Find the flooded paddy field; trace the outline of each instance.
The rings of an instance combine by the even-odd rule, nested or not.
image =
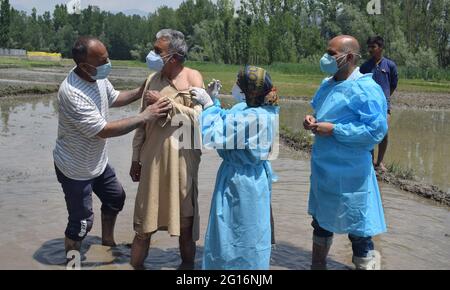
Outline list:
[[[56,93],[42,95],[30,95],[0,99],[0,217],[0,269],[64,269],[63,264],[65,260],[63,240],[67,216],[63,194],[54,172],[52,153],[56,138],[57,126]],[[375,238],[376,249],[381,252],[383,269],[450,269],[450,209],[446,207],[382,183],[381,189],[388,227],[388,232]],[[273,189],[273,206],[277,244],[272,252],[271,269],[310,269],[312,235],[311,220],[307,213],[310,168],[308,156],[282,146],[279,158],[272,163],[279,178]],[[448,127],[450,113],[446,110],[423,110],[399,108],[394,110],[391,125],[391,140],[387,160],[411,167],[425,182],[432,183],[449,190],[450,137]],[[127,193],[126,205],[117,220],[116,238],[119,246],[111,248],[101,246],[100,203],[95,196],[94,203],[96,217],[93,229],[84,243],[83,250],[85,257],[82,267],[97,269],[129,269],[130,245],[133,237],[132,220],[137,184],[132,182],[128,174],[131,158],[131,134],[109,140],[108,148],[110,161]],[[199,174],[199,201],[201,221],[201,233],[197,254],[197,268],[201,263],[204,235],[207,223],[212,192],[220,160],[215,151],[204,151]],[[150,269],[175,269],[180,262],[178,251],[178,239],[169,237],[166,232],[160,232],[154,238],[146,265]],[[29,74],[20,69],[6,73],[0,69],[0,88],[3,84],[1,80],[22,80],[57,84],[65,77],[68,68],[53,69],[40,69]],[[338,235],[335,240],[330,255],[330,269],[346,269],[351,266],[351,246],[346,236]],[[300,128],[303,116],[309,109],[307,102],[282,103],[281,122],[292,128]],[[138,84],[144,81],[146,70],[113,70],[112,81],[117,85]],[[139,107],[135,104],[126,108],[111,110],[110,119],[114,120],[136,114]]]

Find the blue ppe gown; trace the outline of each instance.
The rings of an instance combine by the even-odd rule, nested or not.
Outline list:
[[[386,227],[380,193],[372,161],[371,151],[375,145],[382,141],[387,132],[387,105],[385,96],[381,88],[372,78],[372,74],[361,74],[357,68],[350,77],[344,81],[337,82],[331,78],[324,80],[311,103],[317,122],[329,122],[335,124],[333,135],[328,137],[316,135],[312,151],[309,206],[308,213],[316,219],[321,227],[331,232],[342,234],[347,233],[360,237],[369,237],[385,232]]]
[[[278,124],[279,107],[275,106],[248,107],[244,101],[227,110],[222,109],[217,99],[215,105],[205,110],[202,114],[202,132],[203,144],[205,148],[216,149],[223,161],[217,174],[215,187],[212,198],[209,220],[205,238],[202,269],[211,270],[262,270],[269,269],[271,250],[271,234],[270,211],[272,182],[275,178],[270,163],[267,159],[273,145],[275,128]]]

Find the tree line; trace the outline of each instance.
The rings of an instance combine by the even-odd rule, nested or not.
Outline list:
[[[17,48],[62,53],[64,57],[71,57],[71,46],[79,35],[91,35],[99,38],[107,45],[112,59],[137,59],[143,61],[151,48],[156,32],[163,28],[171,28],[179,30],[185,34],[189,47],[189,59],[230,64],[251,64],[296,63],[306,61],[316,62],[319,56],[324,53],[328,39],[339,34],[352,34],[362,43],[364,54],[366,41],[369,36],[380,35],[386,39],[386,54],[402,66],[426,69],[433,68],[448,68],[450,61],[450,0],[382,0],[382,15],[368,15],[366,9],[367,1],[339,0],[241,0],[237,11],[232,0],[186,0],[176,9],[163,6],[146,17],[101,11],[98,7],[92,6],[82,10],[80,15],[68,13],[65,5],[56,5],[53,12],[48,11],[39,16],[34,8],[29,16],[26,12],[15,10],[7,0],[0,0],[0,47]]]

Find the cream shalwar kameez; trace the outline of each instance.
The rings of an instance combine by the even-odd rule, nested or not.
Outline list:
[[[194,128],[198,128],[198,118],[202,111],[202,106],[193,100],[189,91],[178,91],[168,79],[159,73],[155,73],[148,78],[145,89],[159,91],[162,96],[170,99],[173,107],[166,118],[147,123],[144,127],[137,129],[133,141],[133,161],[138,161],[142,164],[140,180],[135,202],[134,221],[134,230],[139,234],[145,234],[152,233],[158,230],[167,230],[170,235],[180,236],[181,218],[193,217],[193,238],[195,242],[199,238],[198,187],[198,172],[201,155],[201,134],[193,134]],[[181,149],[177,146],[178,140],[180,117],[187,123],[191,123],[193,127],[188,127],[188,132],[191,136],[190,146],[197,146],[193,149]],[[176,115],[177,122],[173,122]],[[183,140],[187,140],[183,133]]]

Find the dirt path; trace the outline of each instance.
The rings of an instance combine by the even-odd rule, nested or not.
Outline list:
[[[411,92],[397,92],[392,99],[392,105],[395,107],[407,108],[424,109],[430,109],[437,110],[435,109],[444,110],[450,110],[450,92],[446,93],[433,93]]]

